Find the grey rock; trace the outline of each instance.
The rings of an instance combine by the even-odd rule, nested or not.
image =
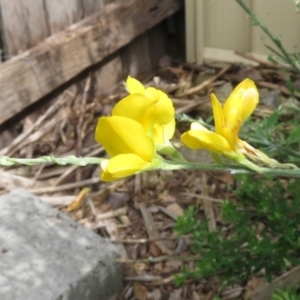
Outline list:
[[[62,213],[42,202],[35,196],[22,189],[0,196],[0,300],[104,300],[109,299],[120,291],[122,287],[121,267],[115,261],[119,254],[116,247],[93,232],[81,226]]]

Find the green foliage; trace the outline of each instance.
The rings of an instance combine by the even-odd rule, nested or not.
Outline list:
[[[277,290],[273,295],[272,293],[272,300],[300,300],[300,296],[297,292],[297,288],[296,287],[293,287],[285,289],[281,289]]]
[[[188,278],[218,276],[222,281],[224,286],[247,281],[251,275],[263,271],[267,280],[271,281],[272,277],[285,270],[287,262],[296,265],[300,264],[299,256],[300,252],[300,205],[299,182],[257,177],[249,175],[240,175],[236,178],[241,186],[234,192],[238,201],[225,201],[221,208],[222,219],[226,226],[226,230],[219,228],[218,232],[209,232],[206,220],[198,217],[194,208],[190,207],[182,217],[178,219],[176,229],[179,235],[192,234],[192,240],[191,251],[201,256],[201,260],[196,262],[196,268],[192,270],[186,267],[176,279],[176,283],[180,284]]]
[[[262,119],[250,120],[243,125],[240,136],[252,145],[259,148],[268,155],[280,161],[291,162],[296,163],[300,161],[300,107],[293,103],[282,105],[279,109],[274,111],[270,117]]]

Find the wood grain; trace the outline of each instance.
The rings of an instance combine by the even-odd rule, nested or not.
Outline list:
[[[0,7],[1,5],[1,32],[4,44],[4,50],[6,55],[11,56],[31,48],[50,35],[47,26],[44,12],[43,1],[29,0],[1,0]]]
[[[84,70],[113,53],[167,17],[179,10],[182,6],[182,0],[165,0],[160,2],[152,0],[131,0],[120,3],[107,5],[101,12],[96,13],[73,25],[66,30],[50,37],[39,45],[4,63],[0,67],[0,85],[1,89],[0,100],[0,111],[5,113],[0,114],[0,125],[4,122],[58,87],[65,83]]]

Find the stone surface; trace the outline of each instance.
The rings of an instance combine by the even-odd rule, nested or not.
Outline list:
[[[7,300],[104,300],[109,299],[114,295],[119,292],[122,287],[121,267],[114,262],[119,255],[116,247],[99,236],[74,222],[66,215],[54,209],[42,202],[35,196],[22,189],[0,196],[0,300]]]

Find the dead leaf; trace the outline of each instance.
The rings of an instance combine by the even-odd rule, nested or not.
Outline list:
[[[136,300],[147,300],[147,289],[142,285],[138,283],[134,283],[134,296]]]
[[[73,211],[80,208],[83,204],[86,199],[87,194],[90,192],[90,188],[86,187],[84,188],[83,188],[72,203],[67,206],[66,211],[69,212]]]

